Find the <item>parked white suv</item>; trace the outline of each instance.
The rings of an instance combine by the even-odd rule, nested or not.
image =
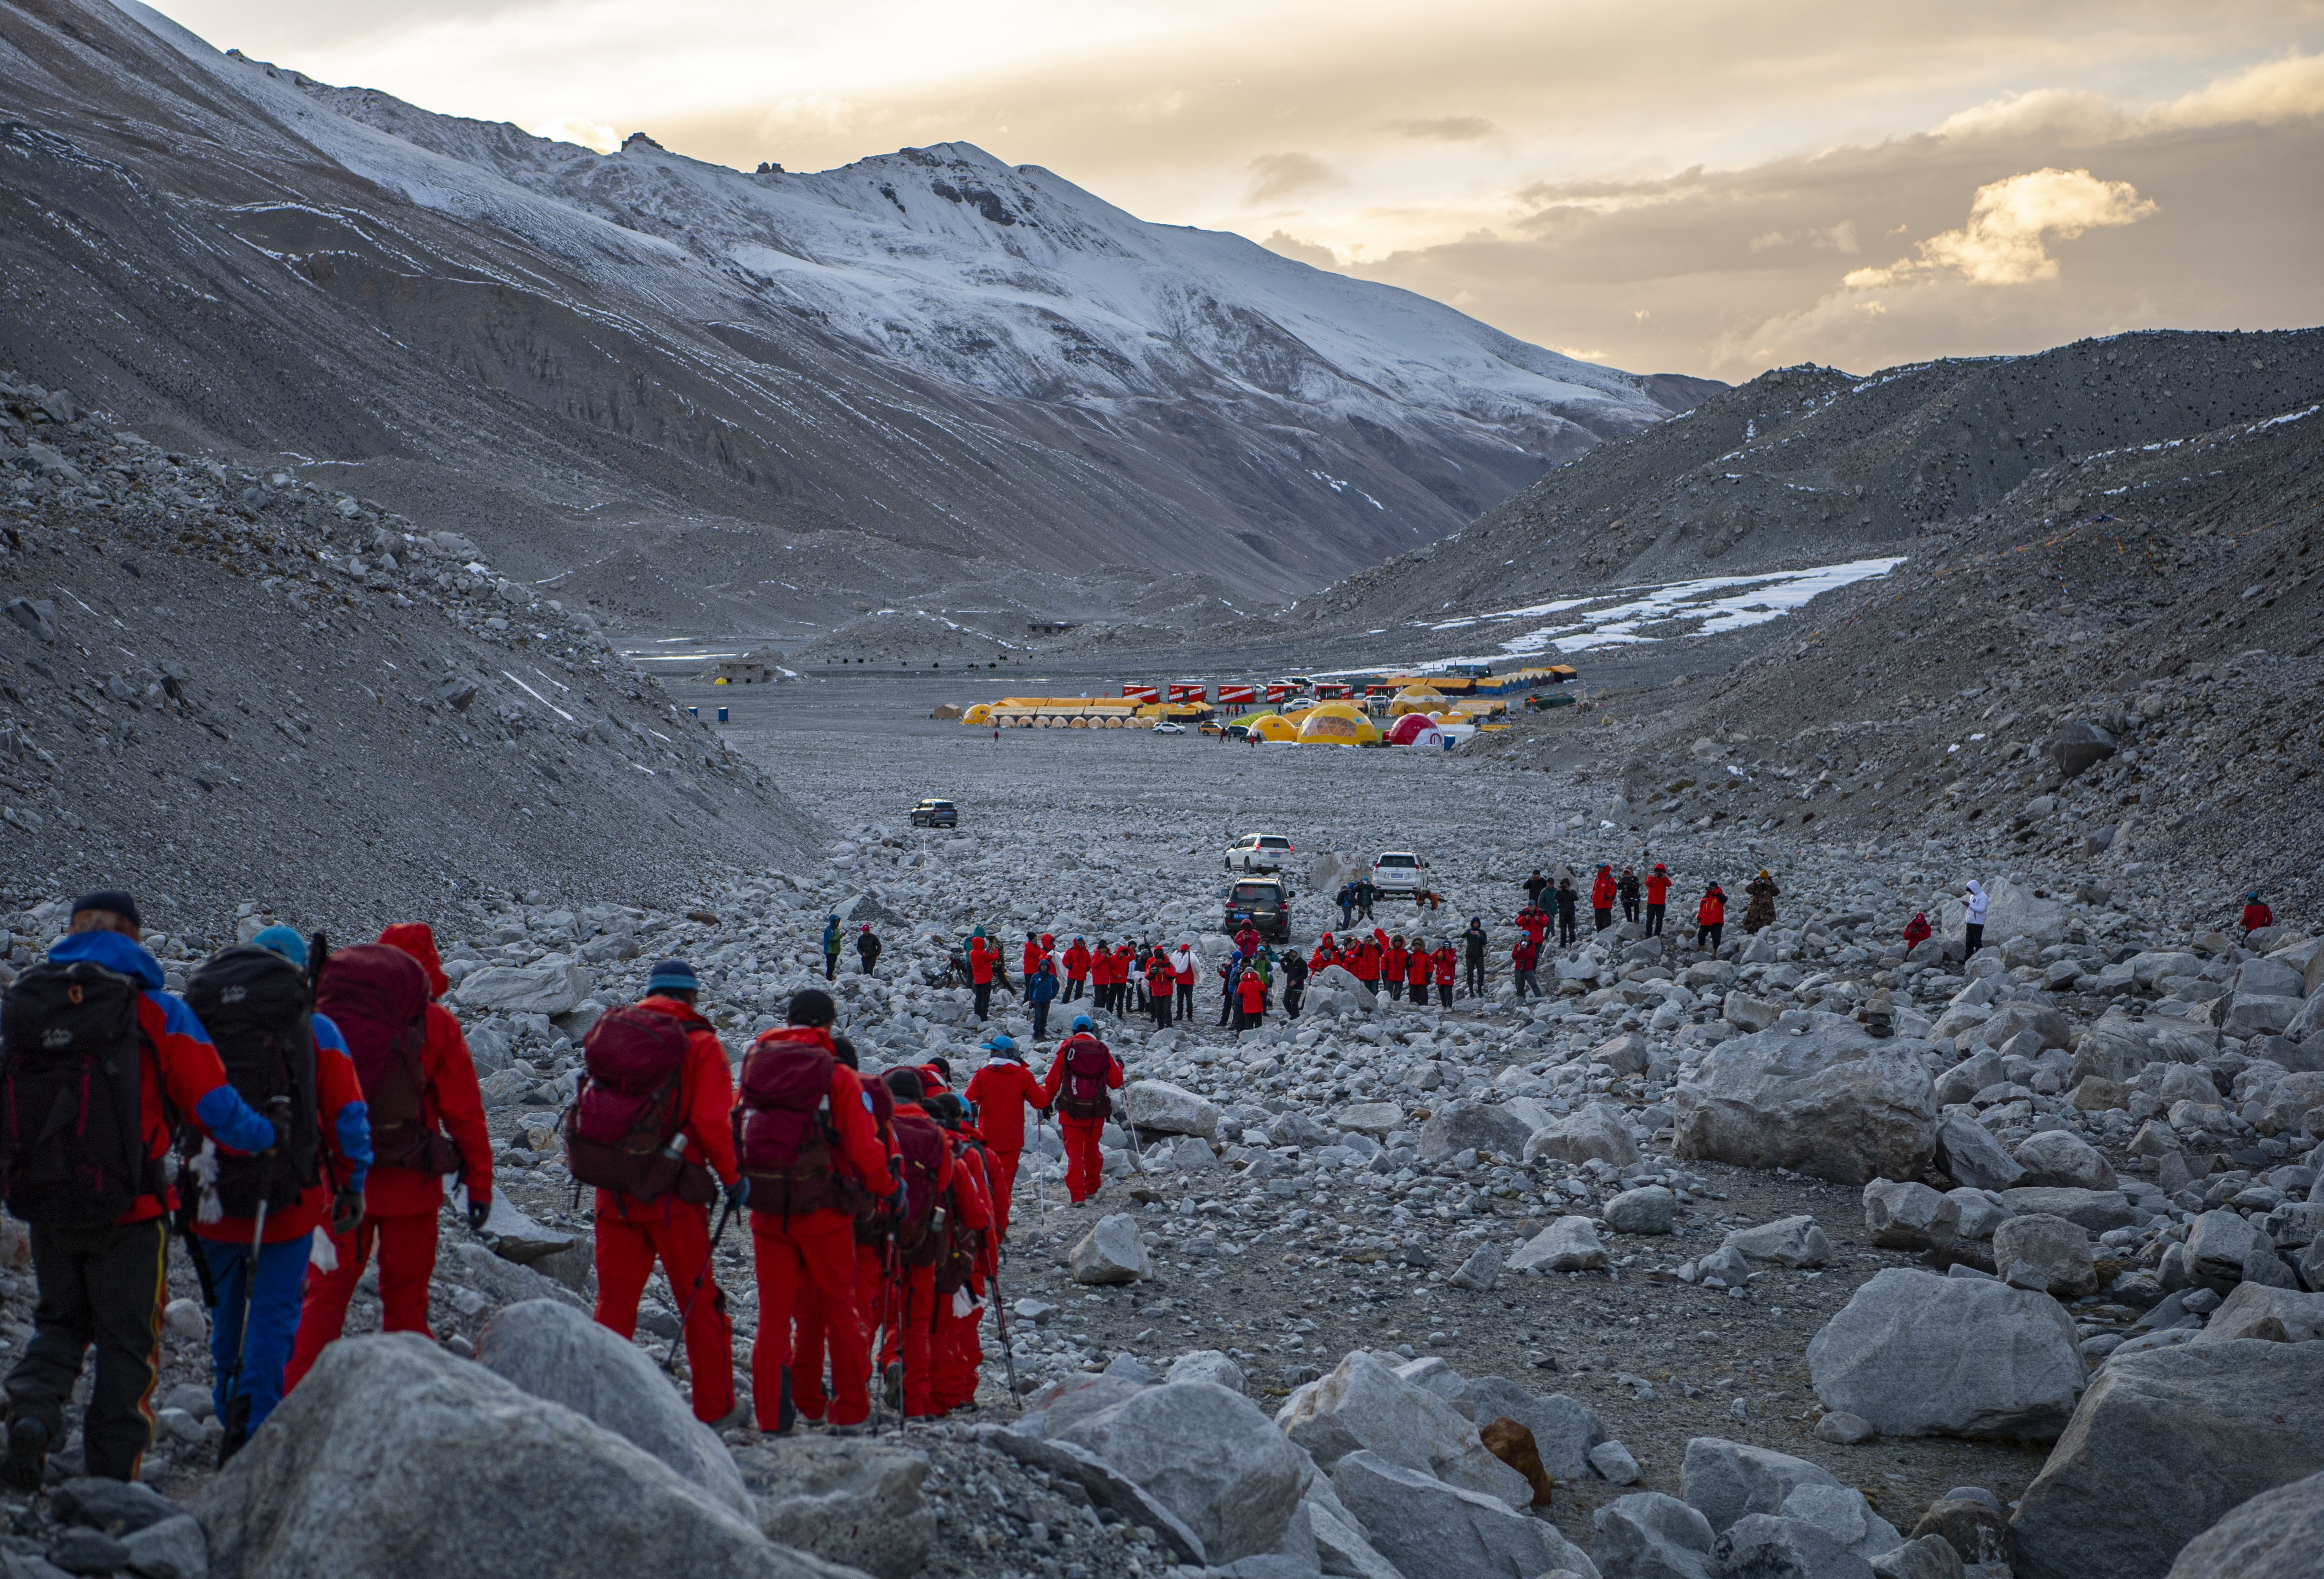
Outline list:
[[[1254,834],[1244,836],[1225,853],[1225,869],[1231,872],[1279,872],[1295,854],[1292,839],[1286,836]]]
[[[1382,895],[1408,896],[1425,885],[1424,873],[1427,869],[1426,863],[1411,852],[1383,852],[1373,863],[1370,875],[1373,885]]]

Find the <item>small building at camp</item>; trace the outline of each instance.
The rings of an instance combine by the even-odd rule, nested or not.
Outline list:
[[[784,655],[771,649],[762,648],[719,661],[714,677],[715,682],[736,685],[777,683],[780,677],[779,669]]]

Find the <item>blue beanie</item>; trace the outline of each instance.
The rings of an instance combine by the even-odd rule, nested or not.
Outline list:
[[[308,964],[308,951],[306,942],[294,928],[281,925],[274,925],[264,928],[253,937],[252,943],[261,948],[274,953],[303,970]]]
[[[1075,1032],[1093,1030],[1093,1023],[1090,1016],[1084,1014],[1075,1016],[1071,1028]]]
[[[1008,1053],[1016,1051],[1016,1045],[1012,1038],[1005,1034],[997,1034],[982,1046],[984,1051]]]
[[[692,965],[681,959],[671,958],[658,962],[652,968],[647,986],[648,993],[667,989],[699,991],[699,983]]]

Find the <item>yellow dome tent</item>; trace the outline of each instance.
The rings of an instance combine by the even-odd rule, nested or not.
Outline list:
[[[962,717],[964,726],[977,727],[989,727],[992,723],[992,707],[987,704],[977,704],[968,708]]]
[[[1339,745],[1361,745],[1378,743],[1380,733],[1359,709],[1345,702],[1328,702],[1311,709],[1298,728],[1297,739],[1300,743],[1326,743]]]
[[[1299,739],[1299,730],[1280,715],[1268,713],[1247,721],[1247,730],[1267,742],[1290,742]]]
[[[1412,712],[1426,712],[1443,704],[1444,699],[1442,694],[1426,684],[1416,683],[1394,696],[1388,709],[1390,717],[1398,717]]]

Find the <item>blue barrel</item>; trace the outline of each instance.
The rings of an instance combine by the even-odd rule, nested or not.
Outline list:
[[[724,706],[721,706],[716,708],[717,723],[724,724],[729,722],[729,708]]]

